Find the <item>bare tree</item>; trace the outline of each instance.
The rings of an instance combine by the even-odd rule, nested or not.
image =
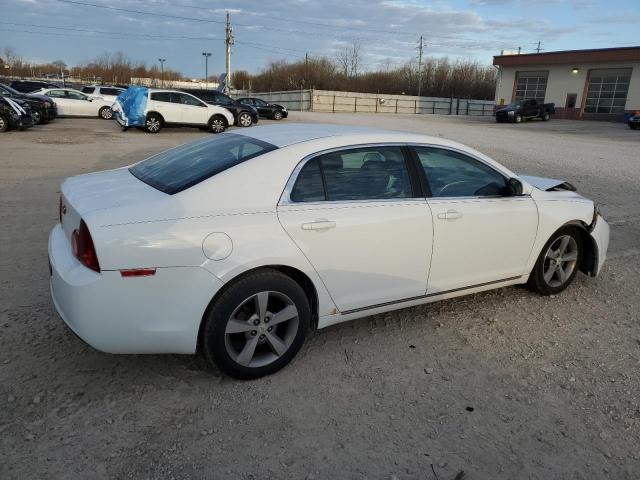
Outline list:
[[[359,41],[353,41],[353,42],[345,46],[337,52],[336,59],[339,67],[345,77],[352,77],[357,76],[360,70],[363,55],[361,45]]]

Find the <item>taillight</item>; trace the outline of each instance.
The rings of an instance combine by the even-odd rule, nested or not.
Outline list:
[[[84,220],[81,219],[79,229],[73,230],[71,241],[73,254],[83,265],[97,272],[100,272],[100,268],[97,256],[92,238],[88,228]]]

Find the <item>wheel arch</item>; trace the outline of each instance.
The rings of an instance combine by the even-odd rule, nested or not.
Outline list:
[[[304,291],[308,299],[311,310],[311,323],[310,327],[312,330],[317,328],[319,315],[319,299],[317,290],[311,278],[305,273],[299,269],[291,266],[274,264],[256,267],[242,272],[226,282],[216,293],[212,298],[203,313],[198,331],[197,344],[197,350],[201,352],[203,329],[206,318],[220,296],[236,282],[250,275],[264,271],[277,271],[289,277],[297,283]]]
[[[545,241],[536,258],[537,261],[549,239],[561,230],[568,227],[573,227],[579,232],[581,241],[583,248],[582,257],[578,269],[587,275],[594,276],[597,269],[598,261],[598,248],[596,243],[590,233],[590,226],[581,220],[575,219],[566,222],[551,233]]]
[[[146,113],[145,118],[147,118],[151,115],[155,115],[159,117],[164,126],[165,120],[162,114],[154,110],[153,110]]]
[[[212,120],[217,117],[218,117],[224,120],[225,124],[225,128],[228,128],[230,125],[228,120],[224,114],[220,113],[213,113],[209,118],[207,122],[207,125],[210,125]]]

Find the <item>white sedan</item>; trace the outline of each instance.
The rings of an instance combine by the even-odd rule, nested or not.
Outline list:
[[[51,291],[55,307],[69,327],[93,347],[109,353],[201,353],[226,373],[237,378],[254,378],[274,372],[288,363],[301,347],[308,331],[368,315],[521,283],[544,295],[560,293],[580,271],[596,277],[605,261],[610,229],[593,202],[577,194],[567,182],[517,175],[481,153],[458,143],[428,136],[342,126],[297,124],[286,126],[265,126],[203,139],[171,149],[128,167],[69,178],[61,186],[60,221],[50,233]]]
[[[57,107],[58,116],[98,117],[106,119],[112,118],[111,106],[112,102],[106,100],[100,97],[91,97],[77,90],[68,88],[51,88],[49,89],[42,89],[34,93],[47,96],[53,99]]]

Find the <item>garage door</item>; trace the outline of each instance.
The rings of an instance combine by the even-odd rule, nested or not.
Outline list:
[[[548,75],[548,71],[533,71],[529,72],[519,71],[516,76],[516,83],[515,100],[528,99],[535,99],[544,104]]]
[[[624,112],[624,107],[626,102],[631,74],[631,68],[626,69],[603,69],[591,70],[589,76],[589,82],[584,111],[588,113],[619,114]]]

